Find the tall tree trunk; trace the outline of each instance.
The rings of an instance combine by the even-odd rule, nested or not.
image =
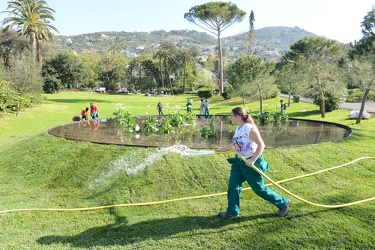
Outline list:
[[[321,108],[321,117],[324,118],[325,118],[325,98],[320,79],[319,73],[317,73],[315,77],[317,81],[319,88],[319,89],[318,93],[321,99],[320,110]]]
[[[370,90],[368,89],[366,89],[364,95],[362,99],[362,101],[359,114],[356,120],[356,124],[359,124],[363,116],[363,113],[365,106],[368,94],[369,94]]]
[[[164,88],[164,83],[162,71],[162,60],[163,59],[159,58],[159,69],[160,75],[161,87]]]
[[[138,76],[139,74],[138,81],[138,89],[140,90],[141,89],[142,81],[142,71],[140,68],[139,71]]]
[[[258,89],[259,93],[260,97],[259,95],[260,105],[260,111],[262,114],[263,110],[262,108],[263,106],[263,102],[262,89],[260,85],[258,83]]]
[[[185,61],[184,70],[183,85],[183,94],[185,94],[186,82],[186,78],[187,64],[187,60]]]
[[[168,62],[167,58],[164,59],[165,65],[165,69],[167,80],[169,84],[171,92],[171,95],[173,95],[172,83],[171,82],[169,72],[168,66]]]
[[[16,116],[17,118],[19,114],[20,104],[20,97],[19,95],[17,102],[17,108],[16,112]]]
[[[36,47],[37,49],[36,33],[34,32],[30,32],[30,44],[32,51],[32,55],[35,60],[36,58]]]
[[[220,33],[221,33],[219,29],[218,32],[218,39],[219,55],[219,90],[221,95],[223,92],[223,62],[222,49]]]
[[[321,117],[324,118],[325,118],[325,99],[324,94],[321,90],[320,94],[321,100]]]
[[[37,48],[38,56],[37,58],[40,65],[41,67],[43,62],[42,47],[42,43],[43,41],[39,39],[37,41]]]

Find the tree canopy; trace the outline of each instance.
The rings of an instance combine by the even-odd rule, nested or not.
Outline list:
[[[233,87],[235,92],[240,93],[244,96],[249,96],[253,97],[258,96],[260,103],[260,111],[263,112],[263,99],[265,95],[269,96],[272,95],[272,92],[278,92],[272,72],[274,70],[275,66],[273,62],[269,62],[267,59],[256,56],[246,56],[237,60],[228,67],[227,72],[227,78],[230,83]]]
[[[184,14],[184,18],[190,22],[195,24],[202,28],[210,33],[214,34],[218,38],[219,56],[219,85],[220,93],[224,92],[223,91],[223,63],[222,54],[221,35],[222,31],[223,31],[236,22],[239,22],[243,20],[247,12],[241,10],[234,4],[230,2],[226,3],[222,2],[209,2],[202,5],[198,5],[190,8],[189,12]]]
[[[336,41],[320,37],[306,37],[299,40],[299,41],[292,45],[289,51],[282,59],[285,64],[293,64],[296,71],[302,76],[301,72],[303,72],[303,78],[301,79],[305,84],[306,89],[310,91],[309,95],[320,101],[319,107],[320,105],[321,116],[325,118],[326,106],[326,98],[331,97],[339,98],[345,92],[345,86],[339,77],[338,62],[343,56],[343,51]]]

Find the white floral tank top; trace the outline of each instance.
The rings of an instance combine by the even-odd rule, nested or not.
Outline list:
[[[236,128],[232,141],[234,146],[239,153],[246,158],[252,157],[254,154],[258,146],[257,144],[253,142],[250,138],[250,132],[253,127],[255,126],[249,123],[245,123],[240,127]]]

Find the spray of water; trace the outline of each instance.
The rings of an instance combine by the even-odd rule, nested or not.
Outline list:
[[[160,148],[154,153],[149,154],[145,157],[141,158],[137,152],[133,152],[133,154],[129,156],[120,158],[110,162],[108,171],[103,172],[92,182],[88,186],[88,190],[100,185],[112,176],[118,173],[124,172],[128,175],[132,175],[136,174],[140,171],[145,169],[147,166],[152,164],[156,162],[161,159],[165,155],[171,153],[179,154],[184,157],[197,156],[201,155],[214,154],[214,150],[201,150],[191,149],[184,145],[176,144],[176,145],[169,147]]]

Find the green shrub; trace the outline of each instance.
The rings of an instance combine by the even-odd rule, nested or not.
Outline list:
[[[164,88],[166,87],[162,88],[158,88],[157,92],[158,90],[158,94],[162,94],[163,93],[164,94],[168,92],[170,92],[170,88]]]
[[[231,98],[231,94],[233,93],[233,89],[231,85],[226,85],[228,86],[224,86],[224,90],[222,94],[221,94],[224,99],[227,100]]]
[[[17,111],[17,107],[19,102],[19,109],[21,110],[26,108],[30,108],[40,104],[43,103],[43,98],[41,94],[42,93],[26,93],[20,96],[18,94],[15,90],[13,90],[8,82],[0,79],[0,117],[8,113]]]
[[[333,96],[332,95],[328,93],[325,98],[325,112],[330,112],[338,108],[341,102],[340,98]],[[316,95],[314,98],[314,104],[318,105],[320,110],[321,110],[321,99],[319,95]]]
[[[183,89],[182,88],[178,88],[174,87],[172,88],[173,92],[174,95],[178,95],[183,94]]]
[[[0,79],[0,117],[12,111],[14,107],[17,107],[18,94],[11,88],[9,83],[7,81]]]
[[[208,88],[200,88],[197,93],[198,95],[198,97],[206,99],[212,97],[212,89]]]
[[[349,89],[347,94],[346,101],[349,102],[362,102],[363,97],[364,93],[364,92],[358,89]],[[370,91],[367,97],[367,101],[375,101],[375,93],[374,91]]]

